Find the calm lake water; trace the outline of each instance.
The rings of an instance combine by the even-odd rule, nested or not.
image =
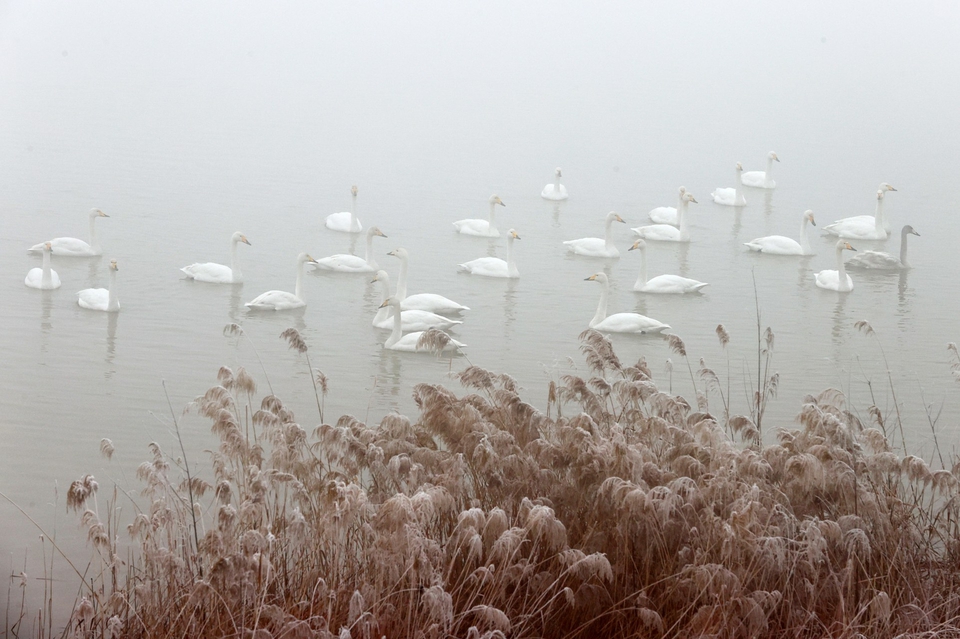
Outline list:
[[[695,372],[701,357],[726,380],[728,352],[735,412],[745,412],[757,345],[756,290],[762,322],[777,334],[772,370],[780,371],[779,395],[769,406],[765,425],[792,427],[804,394],[840,387],[866,422],[872,392],[885,415],[894,411],[883,347],[913,453],[933,457],[929,410],[945,454],[957,448],[960,389],[951,378],[947,342],[960,341],[957,237],[958,59],[946,33],[956,8],[937,16],[786,13],[758,18],[745,6],[736,14],[648,13],[633,7],[590,15],[585,8],[413,5],[407,11],[333,4],[321,9],[172,8],[66,4],[3,6],[0,18],[0,300],[0,489],[82,558],[84,537],[62,509],[67,485],[87,472],[96,475],[104,495],[114,482],[135,492],[134,472],[152,440],[176,453],[164,383],[176,414],[214,383],[219,366],[246,367],[267,392],[265,376],[249,343],[222,336],[224,325],[238,322],[259,351],[272,385],[309,431],[319,422],[305,360],[277,337],[286,327],[297,327],[310,347],[312,363],[328,375],[327,422],[347,413],[375,422],[394,410],[416,417],[410,390],[420,381],[458,386],[447,374],[468,364],[382,350],[388,332],[370,326],[381,292],[368,275],[306,274],[304,311],[250,314],[242,304],[267,289],[293,290],[296,254],[363,253],[363,240],[324,229],[324,216],[349,209],[351,184],[359,185],[359,218],[389,236],[374,242],[376,258],[395,280],[399,263],[385,253],[401,245],[411,252],[409,291],[441,293],[471,307],[456,333],[471,363],[515,376],[526,400],[543,409],[549,380],[584,370],[577,338],[595,312],[601,287],[583,278],[603,270],[612,280],[610,311],[636,311],[668,323],[684,341]],[[819,223],[874,211],[876,186],[884,180],[898,187],[884,202],[895,229],[910,222],[922,236],[911,238],[912,270],[904,274],[854,274],[855,290],[845,295],[817,289],[812,273],[835,266],[834,240],[811,233],[815,257],[759,257],[742,242],[773,233],[796,237],[802,212],[812,208]],[[681,183],[699,199],[690,209],[690,244],[648,243],[649,274],[676,273],[710,283],[702,295],[652,296],[632,292],[640,257],[627,249],[651,207],[673,204]],[[505,256],[505,241],[455,235],[451,221],[486,215],[491,192],[502,196],[498,227],[516,229],[517,282],[459,275],[455,264],[484,255]],[[63,288],[43,292],[24,287],[23,277],[40,259],[25,252],[35,242],[63,235],[87,238],[87,211],[96,206],[111,217],[96,222],[104,257],[53,260]],[[673,359],[672,389],[695,402],[686,365],[659,337],[615,335],[613,341],[624,362],[643,357],[666,388],[665,360]],[[7,502],[0,503],[0,547],[15,573],[39,574],[37,530]],[[771,148],[779,154],[775,190],[746,189],[747,205],[741,211],[712,203],[713,188],[732,185],[735,162],[760,171]],[[239,247],[245,283],[220,287],[184,280],[178,268],[195,261],[229,261],[229,236],[240,229],[253,245]],[[613,229],[622,257],[607,261],[568,255],[561,241],[603,234],[603,216],[613,209],[628,222]],[[79,309],[75,291],[107,284],[109,259],[118,260],[119,315]],[[205,421],[189,414],[182,422],[188,452],[198,465],[214,442]],[[539,197],[559,165],[571,198],[558,206]],[[899,234],[884,242],[852,242],[859,249],[899,250]],[[104,436],[118,449],[109,465],[97,453]],[[721,322],[732,336],[726,353],[713,332]],[[853,329],[859,319],[873,324],[876,340]]]

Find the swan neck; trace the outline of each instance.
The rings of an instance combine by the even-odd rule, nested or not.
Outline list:
[[[495,219],[496,202],[490,201],[489,220],[489,233],[492,234],[496,230]]]
[[[741,205],[745,204],[745,200],[742,189],[742,176],[741,178],[742,170],[737,168],[735,179],[735,197],[734,201],[736,205]]]
[[[50,254],[51,254],[50,250],[44,248],[42,262],[42,270],[41,287],[46,288],[52,286],[51,259]]]
[[[600,298],[596,313],[590,323],[590,327],[594,327],[605,319],[607,315],[607,305],[609,285],[607,282],[601,282],[602,286]]]
[[[772,157],[768,157],[767,162],[766,169],[764,177],[764,185],[768,187],[772,185],[772,170],[774,161]]]
[[[678,222],[680,239],[686,241],[689,237],[689,232],[688,232],[686,215],[689,202],[684,198],[678,211]]]
[[[608,217],[605,222],[605,249],[608,251],[612,250],[613,246],[612,229],[613,217]]]
[[[350,219],[351,229],[355,228],[358,220],[356,210],[357,194],[352,192],[351,197],[351,202]]]
[[[560,176],[555,174],[554,187],[554,193],[559,196],[560,190]]]
[[[838,291],[845,291],[849,290],[847,283],[847,276],[842,256],[843,246],[838,246],[836,250],[838,277]]]
[[[372,259],[372,253],[373,233],[368,232],[366,238],[364,259],[367,264],[373,268],[376,268],[376,263]]]
[[[390,304],[389,310],[393,316],[393,325],[391,334],[385,342],[385,346],[390,347],[401,339],[402,335],[402,327],[401,310],[399,305]]]
[[[641,260],[640,269],[634,288],[637,289],[642,288],[648,282],[647,269],[647,258],[645,249],[640,249],[640,256]]]
[[[236,282],[241,281],[242,275],[238,258],[238,240],[232,240],[231,253],[231,263],[232,281]]]
[[[89,228],[90,246],[94,253],[100,253],[101,251],[97,236],[96,237],[95,224],[96,216],[89,216]]]
[[[401,263],[396,289],[396,297],[402,301],[407,297],[407,278],[408,262],[406,258],[401,258]]]
[[[811,250],[807,234],[808,226],[808,218],[804,216],[801,223],[800,238],[800,242],[802,254],[806,255],[811,253]]]
[[[875,212],[875,231],[878,237],[886,237],[886,232],[883,225],[884,220],[883,211],[883,198],[881,197],[877,199],[877,204]]]
[[[108,300],[107,311],[113,311],[119,309],[119,305],[116,294],[115,288],[116,270],[111,269],[108,290]]]
[[[514,261],[514,239],[512,235],[509,234],[507,244],[507,267],[508,275],[513,276],[518,275],[518,270]]]
[[[908,267],[909,265],[907,261],[907,243],[908,233],[905,229],[901,231],[900,259],[902,267]]]

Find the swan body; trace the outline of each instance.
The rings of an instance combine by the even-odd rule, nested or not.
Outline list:
[[[30,269],[24,281],[25,285],[29,287],[44,290],[50,290],[59,288],[62,285],[58,273],[51,268],[51,255],[52,247],[50,242],[44,243],[42,267]]]
[[[917,236],[921,235],[915,231],[911,225],[904,225],[901,230],[901,245],[899,258],[886,252],[867,250],[847,261],[846,266],[852,268],[879,270],[902,270],[912,268],[907,259],[907,236],[911,234]]]
[[[97,288],[92,288],[84,289],[78,292],[78,305],[83,308],[93,310],[108,312],[118,312],[121,308],[115,292],[115,279],[118,269],[116,260],[111,260],[109,267],[110,272],[109,289]]]
[[[882,240],[888,238],[888,233],[883,227],[883,208],[884,190],[878,190],[876,210],[874,216],[864,215],[845,218],[824,227],[824,231],[842,238],[868,240]]]
[[[728,206],[743,206],[747,204],[742,189],[743,184],[741,175],[743,171],[742,165],[739,161],[736,165],[736,172],[735,187],[719,187],[712,192],[711,195],[716,203]]]
[[[647,240],[660,241],[685,242],[690,241],[689,232],[686,221],[687,209],[689,202],[698,203],[693,194],[685,190],[680,196],[680,206],[678,212],[678,216],[679,228],[668,224],[658,224],[636,227],[632,229],[638,236]]]
[[[405,334],[402,333],[402,323],[400,310],[401,302],[397,297],[390,297],[381,304],[381,309],[388,306],[393,309],[393,326],[391,334],[384,343],[385,349],[409,352],[430,352],[429,349],[418,348],[417,344],[424,331],[417,331]],[[467,345],[451,338],[444,348],[442,352],[454,352]]]
[[[521,239],[514,229],[510,229],[507,238],[507,261],[493,257],[481,257],[458,265],[458,270],[474,275],[501,278],[519,278],[520,274],[513,260],[513,241]]]
[[[560,201],[568,199],[568,195],[565,186],[560,183],[560,179],[562,176],[561,168],[557,167],[555,170],[555,182],[545,185],[541,193],[541,197],[548,200],[556,201]]]
[[[99,209],[93,209],[88,213],[90,243],[75,238],[67,237],[56,238],[47,242],[41,242],[31,247],[27,252],[42,252],[46,243],[51,244],[51,251],[53,255],[75,257],[98,256],[102,255],[102,250],[97,239],[95,228],[95,220],[99,217],[110,217]]]
[[[179,269],[189,278],[197,281],[220,284],[229,284],[242,283],[243,279],[237,254],[238,243],[250,244],[246,237],[238,231],[231,236],[231,267],[216,263],[195,263]]]
[[[425,330],[429,328],[449,329],[464,322],[457,320],[453,320],[435,313],[419,310],[406,310],[401,312],[401,326],[403,331]],[[381,305],[372,322],[375,327],[390,329],[393,325],[391,307]],[[386,302],[390,295],[390,283],[388,274],[381,269],[375,275],[371,283],[380,281],[382,289],[382,302]]]
[[[601,295],[596,314],[590,322],[588,327],[601,331],[628,333],[658,333],[671,327],[646,316],[636,313],[623,312],[607,316],[607,300],[609,292],[609,282],[605,273],[598,273],[586,278],[586,281],[599,281],[602,285]]]
[[[376,227],[371,227],[366,234],[366,241],[365,258],[348,254],[338,254],[318,259],[314,264],[316,269],[348,273],[365,273],[377,271],[379,267],[372,254],[372,245],[373,237],[387,237]]]
[[[605,236],[603,239],[599,238],[586,238],[564,241],[563,244],[567,246],[569,250],[575,254],[594,257],[608,257],[610,258],[619,257],[619,251],[612,241],[612,222],[626,223],[619,215],[614,212],[609,212],[605,219]]]
[[[841,292],[848,292],[853,290],[853,282],[849,275],[846,274],[842,257],[842,251],[845,250],[857,251],[848,242],[841,240],[837,242],[836,249],[837,270],[824,270],[819,272],[814,275],[816,285],[821,288]]]
[[[800,243],[788,237],[777,235],[768,236],[757,238],[745,243],[750,250],[762,253],[781,255],[811,255],[811,251],[807,235],[807,222],[816,226],[812,210],[808,210],[803,213],[800,234]]]
[[[351,193],[352,199],[350,212],[341,212],[328,215],[325,220],[325,227],[335,231],[351,233],[358,233],[362,232],[362,225],[356,215],[356,203],[358,191],[357,186],[351,186]]]
[[[774,151],[768,152],[767,160],[766,171],[750,171],[742,173],[741,179],[742,184],[757,188],[774,189],[776,184],[772,177],[773,161],[779,162],[779,159]]]
[[[495,208],[497,205],[506,206],[497,195],[491,195],[489,199],[490,211],[488,220],[476,219],[465,219],[452,223],[458,233],[475,236],[490,237],[499,237],[499,232],[495,225]]]
[[[407,295],[407,286],[406,282],[407,276],[409,257],[408,251],[402,247],[388,253],[400,259],[401,265],[397,285],[396,296],[401,302],[401,310],[422,310],[437,313],[450,313],[466,311],[470,308],[438,294],[426,293]]]
[[[244,305],[251,310],[289,310],[303,307],[307,304],[302,298],[302,282],[304,263],[315,263],[314,259],[306,253],[301,253],[297,259],[297,274],[294,293],[276,290],[267,291]]]
[[[647,293],[670,294],[684,294],[698,292],[709,284],[707,283],[671,274],[663,274],[647,280],[646,244],[643,239],[637,239],[629,250],[639,250],[641,257],[641,268],[633,288],[634,291]]]
[[[683,194],[687,191],[682,185],[679,189],[679,200],[681,204],[676,207],[663,206],[652,209],[649,213],[650,220],[657,224],[666,224],[676,226],[678,225],[678,211],[682,204]]]

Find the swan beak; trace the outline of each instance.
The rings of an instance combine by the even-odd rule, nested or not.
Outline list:
[[[506,206],[504,202],[502,200],[498,200],[498,204],[505,207]]]
[[[244,236],[241,239],[242,242],[248,245],[252,245],[251,244],[248,239]]]
[[[311,263],[319,263],[315,259],[308,255],[307,257],[307,261]]]
[[[914,230],[915,231],[911,231],[911,234],[913,234],[919,237],[920,235],[919,233]]]
[[[377,308],[384,308],[388,306],[389,306],[389,302],[390,301],[386,300],[382,302],[382,304]]]
[[[511,236],[515,239],[520,240],[518,239],[523,239],[515,232],[511,232]]]
[[[370,283],[374,283],[380,280],[377,278],[379,277],[375,276],[374,277],[371,281],[370,279]]]
[[[99,217],[110,217],[110,216],[106,214],[101,211],[98,214]]]
[[[810,221],[813,226],[817,226],[814,218],[811,215]]]
[[[592,275],[584,279],[584,281],[592,281],[596,279],[596,275]]]
[[[694,198],[691,194],[691,199],[689,200],[693,203],[698,203],[698,202],[695,197]]]
[[[395,250],[387,253],[387,255],[391,256],[395,256],[396,255],[396,251]]]
[[[616,221],[623,223],[625,223],[625,219],[624,221],[618,214],[615,218]]]

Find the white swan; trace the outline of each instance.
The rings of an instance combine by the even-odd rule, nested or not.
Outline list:
[[[487,237],[499,237],[499,232],[495,225],[495,209],[497,205],[505,206],[500,197],[494,194],[489,197],[489,220],[475,219],[466,219],[454,222],[452,222],[458,233],[467,235]]]
[[[837,221],[824,227],[824,231],[841,238],[869,240],[882,240],[888,238],[888,233],[883,227],[883,210],[884,190],[877,190],[877,205],[873,216],[865,215],[849,217]]]
[[[302,298],[302,281],[304,264],[316,262],[308,253],[300,253],[297,259],[297,274],[294,293],[276,290],[272,290],[262,294],[244,305],[253,310],[288,310],[303,307],[307,304]]]
[[[356,215],[356,204],[358,189],[355,185],[351,187],[351,195],[352,199],[350,212],[341,212],[328,215],[325,220],[325,224],[326,228],[336,231],[351,233],[358,233],[362,232],[362,225]]]
[[[548,200],[556,201],[560,201],[568,199],[568,195],[565,186],[560,183],[560,179],[562,176],[561,168],[557,167],[555,170],[555,182],[545,185],[541,193],[541,197]]]
[[[60,256],[68,256],[81,257],[103,255],[95,231],[95,219],[99,217],[110,217],[99,209],[94,208],[88,213],[90,243],[75,238],[67,237],[56,238],[50,241],[52,254]],[[47,242],[41,242],[31,247],[27,252],[41,252]]]
[[[118,312],[121,308],[115,292],[115,280],[118,269],[117,260],[111,260],[109,267],[109,289],[97,288],[92,288],[84,289],[78,292],[78,305],[86,309],[109,312]]]
[[[709,285],[707,283],[671,274],[663,274],[647,280],[647,271],[646,242],[642,239],[637,239],[629,250],[639,250],[641,257],[641,267],[636,281],[633,290],[638,292],[668,294],[684,294],[697,292]]]
[[[846,274],[842,257],[842,251],[845,250],[857,251],[848,242],[841,240],[837,242],[836,249],[837,270],[825,270],[818,272],[814,275],[816,285],[821,288],[842,292],[848,292],[853,290],[853,282],[849,275]]]
[[[623,312],[607,316],[607,302],[609,291],[609,282],[605,273],[597,273],[585,279],[585,281],[599,281],[602,285],[601,296],[595,316],[589,323],[589,327],[601,331],[633,333],[658,333],[671,327],[653,319],[637,313]]]
[[[741,176],[743,171],[742,165],[739,161],[736,165],[735,187],[717,187],[711,194],[715,202],[722,205],[733,206],[745,206],[746,202],[742,188],[743,184]]]
[[[366,242],[365,255],[362,259],[358,256],[347,254],[337,254],[319,259],[314,262],[316,269],[340,272],[357,273],[374,272],[380,268],[373,257],[372,248],[373,237],[387,237],[376,227],[371,227],[366,234]]]
[[[779,235],[768,236],[757,238],[745,243],[750,250],[766,254],[787,255],[812,255],[807,235],[807,222],[816,226],[816,224],[812,210],[806,210],[802,217],[799,243],[791,238]]]
[[[689,231],[687,225],[687,208],[689,202],[698,203],[693,194],[688,191],[684,191],[680,197],[680,207],[678,213],[679,228],[666,224],[658,224],[632,228],[632,231],[642,238],[649,240],[657,241],[690,242]]]
[[[685,186],[679,187],[678,202],[678,207],[663,206],[652,209],[649,213],[650,220],[657,224],[666,224],[676,226],[678,225],[678,211],[682,203],[683,196],[686,191]]]
[[[403,331],[425,330],[429,328],[436,328],[446,330],[464,322],[451,319],[428,311],[416,310],[406,310],[401,312],[401,323]],[[380,305],[372,323],[375,327],[389,329],[393,326],[392,307]],[[382,290],[382,302],[386,302],[390,295],[390,282],[388,274],[381,269],[375,275],[371,282],[380,282]]]
[[[51,242],[44,243],[42,267],[36,267],[29,270],[24,282],[26,286],[44,290],[58,289],[61,285],[61,281],[56,271],[52,270],[51,265]]]
[[[507,260],[493,257],[481,257],[458,265],[458,270],[471,274],[489,277],[506,278],[519,278],[520,275],[513,258],[513,241],[521,239],[514,229],[510,229],[507,238]]]
[[[915,231],[911,225],[904,225],[901,230],[901,241],[899,258],[888,253],[884,252],[868,250],[861,253],[847,262],[846,267],[879,270],[900,270],[912,268],[907,259],[907,234],[921,235]]]
[[[612,239],[612,222],[626,223],[617,213],[611,211],[605,218],[605,235],[603,239],[599,238],[586,238],[564,241],[563,244],[567,246],[569,250],[576,254],[594,257],[619,257],[619,252]]]
[[[742,173],[741,180],[744,185],[759,188],[774,189],[776,184],[772,177],[773,161],[780,162],[775,152],[772,151],[768,153],[767,160],[766,171],[750,171]]]
[[[402,334],[402,323],[400,315],[401,302],[395,297],[390,297],[381,304],[381,308],[389,306],[393,308],[393,326],[391,334],[384,343],[385,349],[410,352],[430,352],[429,349],[423,349],[417,348],[417,344],[424,331],[419,331]],[[467,345],[451,338],[443,348],[443,352],[453,352]]]
[[[882,224],[885,231],[889,234],[891,230],[891,226],[886,214],[883,210],[882,217]],[[878,190],[885,192],[890,191],[896,191],[898,190],[888,183],[883,182],[878,186]]]
[[[401,263],[396,292],[396,296],[401,302],[401,310],[422,310],[440,313],[462,312],[470,309],[441,295],[429,293],[424,293],[407,296],[407,276],[409,255],[406,249],[399,248],[387,253],[400,259]]]
[[[220,284],[229,284],[242,283],[243,279],[237,252],[238,243],[250,244],[246,237],[239,231],[233,234],[231,238],[231,267],[216,263],[195,263],[179,269],[189,278],[197,281]]]

